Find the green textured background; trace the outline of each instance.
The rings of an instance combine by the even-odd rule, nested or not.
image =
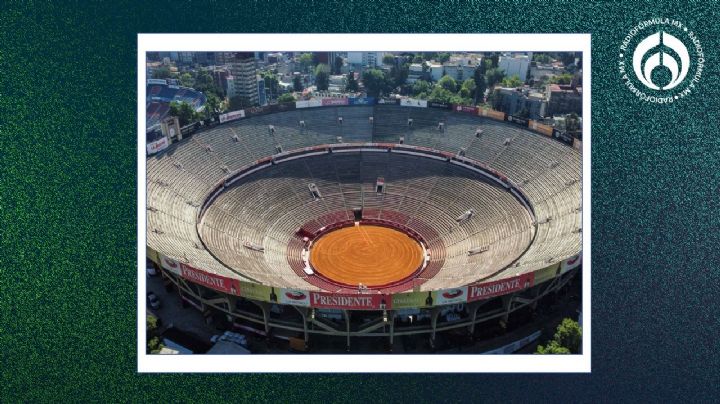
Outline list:
[[[718,396],[720,380],[718,298],[720,168],[718,43],[720,11],[717,2],[658,2],[635,4],[528,3],[516,1],[492,3],[450,1],[389,3],[367,0],[346,2],[287,1],[234,3],[154,2],[142,5],[122,0],[96,5],[84,2],[1,2],[0,7],[0,360],[0,401],[171,401],[268,400],[357,401],[363,396],[376,400],[458,401],[464,398],[503,400],[607,400],[614,397],[683,399]],[[593,374],[587,375],[136,375],[136,311],[136,32],[340,32],[592,32],[593,135],[592,154]],[[668,107],[644,104],[623,88],[616,67],[618,48],[627,31],[648,16],[676,18],[698,32],[706,53],[706,68],[697,93]]]

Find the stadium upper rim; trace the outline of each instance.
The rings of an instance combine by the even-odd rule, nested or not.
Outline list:
[[[225,189],[228,181],[244,170],[281,166],[295,154],[329,153],[344,147],[370,150],[374,147],[420,155],[479,166],[507,181],[507,190],[514,190],[526,200],[531,210],[531,241],[521,254],[500,266],[475,278],[436,277],[422,286],[420,290],[434,290],[457,287],[477,281],[494,281],[542,269],[578,254],[580,249],[580,151],[516,125],[454,111],[378,105],[372,106],[312,108],[259,116],[215,127],[174,144],[164,154],[148,159],[148,246],[164,255],[214,274],[275,287],[344,292],[348,291],[296,282],[286,276],[289,272],[275,269],[288,263],[271,261],[264,265],[239,268],[224,264],[205,246],[201,221],[211,195]],[[278,241],[270,238],[248,243],[259,250]],[[285,144],[296,151],[284,151]],[[246,252],[248,244],[237,250]],[[444,125],[441,131],[438,122]]]

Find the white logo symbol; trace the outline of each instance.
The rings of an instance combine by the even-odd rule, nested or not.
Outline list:
[[[685,78],[689,69],[690,59],[688,51],[684,44],[677,38],[665,32],[661,31],[647,37],[639,43],[634,52],[633,57],[633,69],[638,79],[647,87],[654,90],[669,90],[678,86]],[[659,66],[664,66],[671,72],[671,79],[669,83],[662,88],[653,83],[651,76],[654,69]],[[679,61],[673,56],[663,51],[659,51],[651,55],[645,62],[643,68],[643,60],[646,54],[662,44],[676,53],[680,59]]]

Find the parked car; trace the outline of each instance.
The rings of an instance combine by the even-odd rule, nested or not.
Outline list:
[[[151,291],[147,293],[147,296],[148,304],[151,308],[156,309],[160,308],[161,303],[160,302],[159,298],[154,294],[155,293]]]

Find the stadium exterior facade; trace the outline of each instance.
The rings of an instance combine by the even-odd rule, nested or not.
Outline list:
[[[512,313],[523,308],[535,308],[543,297],[564,287],[581,268],[581,143],[538,123],[475,107],[438,104],[415,100],[333,98],[247,109],[236,118],[175,143],[160,154],[148,158],[148,256],[161,271],[167,286],[178,290],[183,301],[210,316],[221,313],[237,325],[252,325],[265,333],[283,330],[301,335],[306,343],[314,333],[348,338],[361,337],[388,337],[390,344],[397,335],[428,334],[432,342],[437,332],[465,328],[472,334],[478,324],[495,319],[506,325]],[[386,219],[400,222],[437,243],[430,246],[432,271],[419,281],[379,290],[359,290],[317,280],[298,260],[313,229],[298,233],[309,219],[326,226],[350,218],[353,208],[360,205],[370,219],[381,219],[383,212],[399,212],[414,201],[393,204],[390,191],[373,205],[376,194],[365,189],[371,181],[361,175],[380,161],[390,170],[410,162],[416,167],[432,166],[433,185],[424,186],[423,177],[398,171],[393,177],[411,189],[427,190],[428,202],[414,209],[416,218],[388,214]],[[228,235],[242,223],[221,217],[215,203],[257,183],[259,187],[275,185],[268,179],[287,179],[281,169],[304,163],[309,173],[293,180],[301,185],[320,174],[310,165],[323,159],[332,162],[339,186],[337,201],[328,193],[324,208],[285,226],[248,223],[254,231]],[[507,210],[481,215],[507,221],[484,233],[480,224],[450,224],[458,210],[504,191]],[[268,210],[279,214],[284,209],[306,210],[305,200],[292,205],[267,206]],[[467,196],[467,205],[451,204],[461,190],[477,191],[477,196]],[[444,220],[419,220],[421,213],[444,215]],[[481,191],[471,187],[486,180]],[[481,250],[482,262],[472,257]],[[266,219],[259,210],[251,216]],[[361,169],[351,168],[359,160]]]

